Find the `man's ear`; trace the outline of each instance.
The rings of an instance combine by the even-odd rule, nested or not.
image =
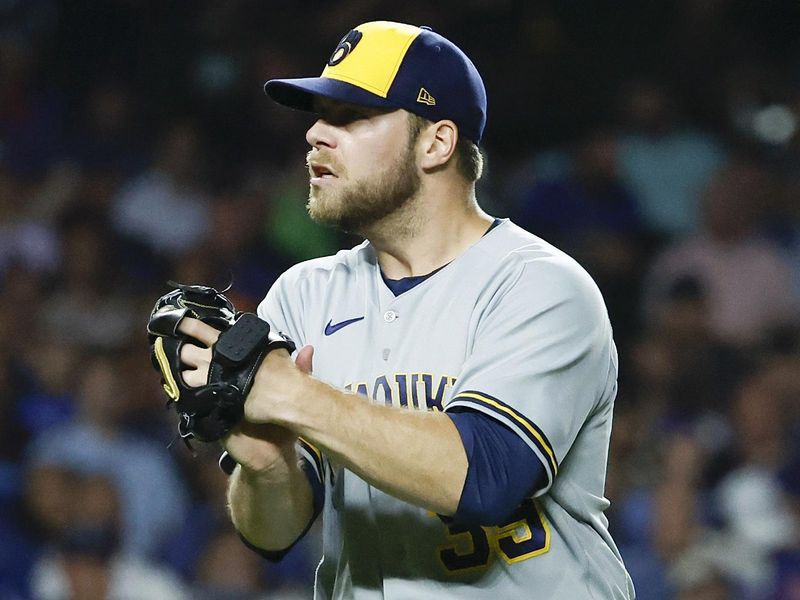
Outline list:
[[[419,137],[420,167],[425,170],[432,170],[443,167],[454,153],[458,139],[458,128],[451,120],[443,120],[431,124],[421,132]]]

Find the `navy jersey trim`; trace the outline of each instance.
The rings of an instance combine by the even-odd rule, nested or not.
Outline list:
[[[395,297],[400,295],[412,289],[448,265],[447,263],[425,275],[407,277],[395,280],[387,278],[381,270],[381,275],[385,283]],[[496,217],[483,235],[487,234],[504,221]]]
[[[381,270],[381,275],[385,283],[395,297],[412,289],[445,267],[448,263],[425,275],[408,277],[395,280],[387,278]]]
[[[538,450],[544,460],[551,482],[558,473],[558,462],[553,448],[545,433],[534,423],[524,415],[512,407],[496,398],[482,392],[471,390],[466,390],[461,392],[450,401],[445,409],[447,411],[460,407],[473,408],[498,419],[510,427],[519,434]]]
[[[503,219],[498,218],[494,218],[493,222],[492,223],[484,234],[484,236],[490,232],[496,227],[502,223]]]

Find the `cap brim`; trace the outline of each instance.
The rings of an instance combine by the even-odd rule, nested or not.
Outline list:
[[[282,105],[298,110],[310,112],[316,112],[314,105],[314,98],[321,97],[363,106],[395,108],[387,99],[345,82],[325,77],[316,77],[312,78],[276,79],[268,81],[264,86],[265,93],[274,101]]]

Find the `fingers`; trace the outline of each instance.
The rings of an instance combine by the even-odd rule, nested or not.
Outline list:
[[[206,366],[211,362],[212,356],[212,351],[208,348],[201,348],[193,344],[184,343],[181,347],[180,354],[180,359],[183,364],[189,367],[198,368],[202,366]]]
[[[181,377],[188,387],[197,387],[207,384],[210,363],[212,358],[212,351],[208,348],[204,348],[191,344],[182,344],[180,352],[180,360],[183,365],[190,368],[181,372]]]
[[[179,322],[178,331],[197,340],[208,347],[212,346],[217,340],[221,332],[196,318],[186,317]]]
[[[314,349],[312,345],[307,345],[300,350],[297,355],[295,361],[296,365],[305,373],[309,375],[312,371],[312,362]]]
[[[194,370],[185,370],[181,372],[182,380],[190,387],[197,387],[205,385],[207,383],[208,369],[196,369]]]

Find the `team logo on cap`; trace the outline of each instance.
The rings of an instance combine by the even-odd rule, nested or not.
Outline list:
[[[329,59],[327,64],[332,67],[342,62],[357,45],[363,36],[361,32],[355,29],[353,29],[341,40]]]
[[[424,88],[420,88],[417,99],[417,102],[431,106],[435,106],[436,102],[435,98]]]

